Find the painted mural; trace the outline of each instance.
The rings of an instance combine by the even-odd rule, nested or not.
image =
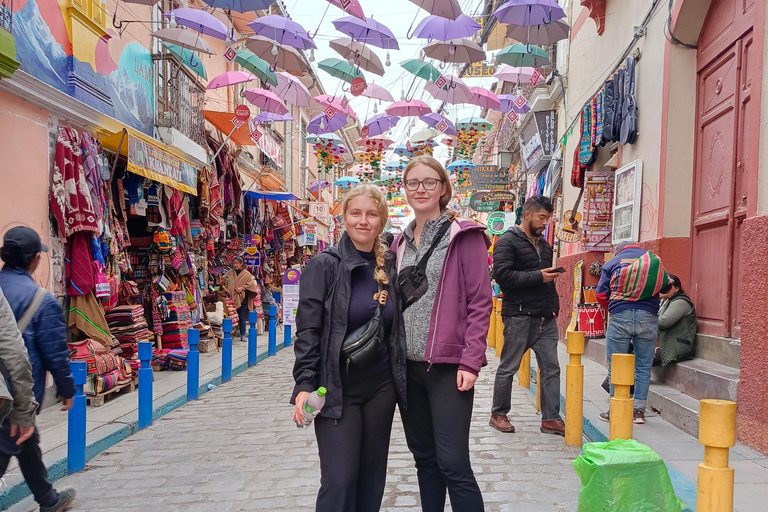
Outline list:
[[[137,42],[123,43],[114,30],[106,29],[106,35],[98,38],[83,31],[77,31],[76,22],[65,19],[66,13],[57,0],[14,0],[13,31],[16,40],[17,60],[22,63],[20,69],[59,90],[138,130],[152,136],[154,120],[154,104],[152,80],[152,63],[150,51]],[[73,42],[72,37],[81,37]]]

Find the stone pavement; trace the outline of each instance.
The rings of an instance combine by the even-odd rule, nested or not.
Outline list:
[[[89,462],[84,472],[64,478],[55,485],[59,488],[74,487],[79,491],[72,511],[223,511],[254,510],[287,511],[312,510],[319,482],[319,463],[314,435],[311,430],[298,430],[290,419],[292,408],[287,402],[292,388],[291,372],[293,357],[292,350],[284,350],[200,398],[162,417],[151,427],[117,444]],[[540,418],[536,413],[530,393],[514,385],[512,419],[519,432],[515,434],[501,434],[487,426],[496,358],[488,351],[490,366],[483,371],[478,381],[471,441],[473,465],[489,511],[542,512],[576,511],[579,482],[570,462],[580,453],[579,449],[565,446],[561,437],[538,433]],[[407,448],[399,418],[396,413],[383,511],[419,510],[418,486],[412,457]],[[34,510],[34,504],[29,499],[12,509],[16,511]]]

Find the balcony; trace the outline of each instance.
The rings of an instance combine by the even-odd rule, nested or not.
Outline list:
[[[193,73],[184,67],[174,55],[164,54],[153,55],[155,82],[156,122],[158,127],[173,134],[174,144],[176,139],[174,131],[182,135],[201,148],[206,147],[205,121],[204,112],[205,89],[198,81]]]
[[[20,65],[16,58],[15,38],[12,34],[12,6],[7,6],[4,0],[0,6],[0,79],[5,78],[10,78]]]

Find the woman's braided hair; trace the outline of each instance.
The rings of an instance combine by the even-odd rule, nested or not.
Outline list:
[[[346,216],[349,201],[355,197],[364,196],[368,197],[378,209],[382,222],[382,230],[388,219],[388,207],[385,199],[381,191],[376,186],[364,184],[351,189],[344,198],[342,205],[343,216]],[[382,284],[390,284],[385,269],[385,249],[381,242],[381,233],[378,233],[373,247],[376,260],[377,267],[374,272],[374,277],[376,281]]]

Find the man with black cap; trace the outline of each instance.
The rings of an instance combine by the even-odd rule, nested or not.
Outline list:
[[[66,341],[67,328],[60,304],[52,294],[36,284],[32,277],[41,262],[41,253],[49,251],[35,231],[27,227],[20,226],[11,229],[5,234],[0,254],[4,265],[0,273],[0,285],[18,323],[24,328],[22,333],[32,367],[35,401],[42,404],[45,388],[46,372],[50,372],[56,385],[58,394],[62,397],[62,410],[69,410],[72,406],[75,387],[69,364],[69,352]],[[42,512],[58,512],[66,509],[75,498],[74,488],[57,492],[47,480],[47,472],[39,445],[40,440],[37,428],[30,438],[18,445],[17,429],[13,429],[7,418],[0,429],[0,475],[4,474],[13,455],[18,459],[20,469]]]

